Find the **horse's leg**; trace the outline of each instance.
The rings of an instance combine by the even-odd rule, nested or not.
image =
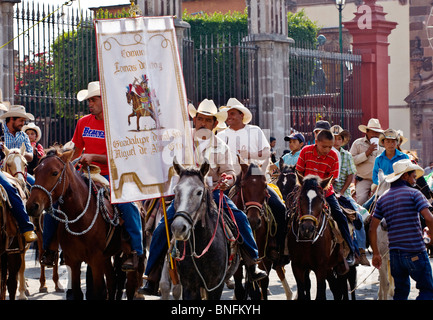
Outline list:
[[[309,291],[310,290],[306,291],[306,278],[309,278],[308,273],[308,271],[306,271],[301,268],[296,266],[292,263],[292,269],[296,282],[297,286],[297,290],[298,300],[310,300]]]
[[[326,272],[325,272],[321,270],[317,270],[315,271],[317,282],[317,287],[316,300],[326,300]]]
[[[7,281],[7,286],[10,300],[15,300],[18,283],[17,278],[21,265],[21,255],[19,254],[10,254],[7,259],[8,259],[8,265],[9,275]]]
[[[28,300],[27,295],[29,295],[29,293],[26,287],[26,279],[24,274],[25,270],[25,249],[24,253],[19,254],[21,260],[21,264],[20,268],[18,272],[18,280],[19,284],[18,291],[19,291],[18,300]]]
[[[237,300],[245,300],[245,288],[244,288],[242,283],[243,277],[243,266],[244,265],[240,264],[237,270],[234,274],[233,277],[235,281],[234,298]]]
[[[5,300],[6,298],[6,292],[7,288],[6,287],[7,267],[7,254],[5,253],[0,256],[0,261],[1,265],[0,270],[0,300]]]
[[[128,115],[128,125],[130,125],[131,124],[130,119],[130,118],[134,116],[134,112],[132,112],[132,113]]]
[[[137,113],[137,131],[140,131],[139,124],[139,122],[141,115],[140,113]]]
[[[70,264],[69,267],[70,267],[71,281],[70,279],[73,298],[75,300],[83,300],[83,293],[81,289],[81,278],[80,280],[81,272],[81,261],[74,261],[76,262]]]
[[[116,291],[116,277],[113,266],[111,262],[111,258],[109,258],[104,260],[104,272],[102,276],[102,281],[104,281],[104,275],[105,273],[106,283],[106,287],[108,294],[108,299],[110,300],[114,300]],[[106,300],[106,296],[102,298]],[[105,288],[105,281],[103,285]]]
[[[286,278],[285,274],[285,270],[283,266],[277,266],[276,269],[277,274],[279,278],[282,283],[283,287],[285,291],[287,301],[288,300],[292,300],[292,298],[293,294],[289,285]]]

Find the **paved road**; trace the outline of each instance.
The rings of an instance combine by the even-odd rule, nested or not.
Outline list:
[[[52,269],[48,269],[46,273],[48,292],[44,293],[39,293],[39,284],[40,270],[39,263],[34,261],[35,252],[31,248],[26,255],[26,269],[25,274],[29,293],[28,300],[65,300],[65,293],[59,293],[54,291],[54,284],[52,280]],[[357,271],[358,287],[356,291],[356,300],[377,300],[377,295],[379,282],[378,281],[378,271],[372,267],[358,266]],[[286,300],[285,293],[280,281],[277,276],[275,271],[272,271],[270,277],[269,300]],[[289,285],[295,296],[296,292],[296,283],[294,279],[290,264],[286,268],[286,275]],[[67,288],[67,272],[65,266],[60,266],[59,270],[60,280],[63,287]],[[222,299],[225,300],[232,300],[233,296],[233,290],[225,288]],[[417,297],[418,292],[413,281],[409,299],[413,300]],[[85,267],[83,264],[82,271],[82,284],[83,292],[85,292]],[[315,277],[312,275],[312,298],[315,298]],[[145,300],[159,300],[161,297],[145,296]],[[327,291],[327,298],[331,300],[333,296],[328,288]],[[370,262],[372,256],[368,255]],[[432,259],[429,260],[432,264]]]

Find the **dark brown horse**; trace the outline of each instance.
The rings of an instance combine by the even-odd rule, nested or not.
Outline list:
[[[332,272],[335,267],[343,265],[342,273],[347,271],[347,265],[343,256],[343,247],[340,235],[340,241],[336,241],[335,229],[330,225],[333,221],[330,217],[330,212],[327,212],[327,207],[324,192],[331,182],[332,177],[322,180],[319,177],[310,175],[305,178],[298,174],[298,180],[301,186],[296,193],[292,201],[296,204],[295,210],[289,220],[289,226],[288,243],[292,264],[292,269],[296,280],[299,300],[310,300],[309,283],[309,274],[311,270],[315,272],[317,280],[317,291],[316,300],[326,300],[326,279],[332,277]]]
[[[158,122],[157,116],[155,110],[152,103],[148,103],[146,108],[144,107],[140,97],[134,92],[129,89],[126,93],[127,102],[128,104],[132,104],[132,113],[128,115],[128,125],[130,125],[130,118],[136,116],[137,131],[140,131],[139,121],[141,116],[150,116],[155,122],[156,125]]]
[[[232,200],[238,208],[244,211],[247,216],[254,233],[259,253],[259,258],[262,258],[259,267],[269,274],[273,266],[282,282],[288,299],[291,299],[292,293],[285,277],[283,266],[276,264],[280,256],[274,256],[270,255],[271,247],[275,247],[276,241],[276,223],[267,204],[268,195],[265,173],[256,164],[241,164],[241,172],[238,176],[233,190],[237,190],[232,196]],[[241,299],[245,294],[242,285],[242,271],[241,267],[235,275],[235,294],[237,299]],[[260,281],[261,293],[261,297],[267,301],[267,291],[269,283],[269,278],[267,277]]]
[[[92,284],[92,299],[106,299],[108,294],[108,299],[115,299],[115,276],[113,266],[111,262],[111,257],[120,251],[121,241],[120,237],[121,233],[114,220],[115,214],[109,200],[92,184],[91,179],[85,180],[80,172],[76,170],[70,161],[73,154],[73,150],[62,152],[58,149],[50,149],[35,169],[35,182],[26,206],[29,215],[39,217],[44,209],[49,214],[55,214],[60,223],[58,229],[57,235],[64,254],[65,263],[71,268],[71,274],[72,294],[74,299],[83,299],[80,281],[80,268],[83,261],[91,267],[93,280]],[[112,233],[111,242],[107,245],[106,240]],[[54,203],[59,203],[59,209],[52,208]],[[132,296],[138,286],[137,282],[132,292]],[[138,278],[134,276],[132,280]]]

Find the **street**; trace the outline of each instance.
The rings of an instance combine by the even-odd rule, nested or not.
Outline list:
[[[46,269],[46,279],[48,292],[42,293],[39,292],[39,285],[40,270],[39,263],[35,261],[35,250],[29,249],[26,255],[26,268],[25,275],[29,293],[28,300],[65,300],[65,293],[61,293],[55,292],[54,285],[52,278],[52,269]],[[356,300],[377,300],[377,295],[379,287],[378,275],[378,271],[372,267],[357,266],[357,277]],[[286,300],[284,290],[278,277],[273,269],[270,275],[269,296],[269,300]],[[294,298],[296,295],[296,283],[292,273],[290,264],[286,266],[286,277],[289,285],[293,293]],[[59,266],[59,273],[60,281],[65,290],[67,287],[67,273],[66,266]],[[222,300],[233,300],[233,291],[225,287],[222,298]],[[414,300],[418,294],[414,281],[411,281],[411,291],[409,299]],[[82,272],[82,289],[85,293],[85,266],[83,263]],[[315,276],[311,273],[312,287],[312,300],[315,296]],[[145,300],[159,300],[162,298],[155,296],[145,296]],[[329,288],[327,288],[327,299],[332,300],[333,298]],[[371,255],[367,254],[368,259],[371,261]],[[432,258],[429,262],[432,263]],[[17,298],[19,294],[17,291]]]

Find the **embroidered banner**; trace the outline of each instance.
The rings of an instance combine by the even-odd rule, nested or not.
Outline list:
[[[173,17],[139,17],[117,19],[95,20],[99,71],[110,175],[111,199],[113,203],[128,202],[172,195],[172,188],[176,182],[172,165],[174,156],[182,163],[192,163],[192,143],[190,122],[188,116],[186,95],[178,50]]]

